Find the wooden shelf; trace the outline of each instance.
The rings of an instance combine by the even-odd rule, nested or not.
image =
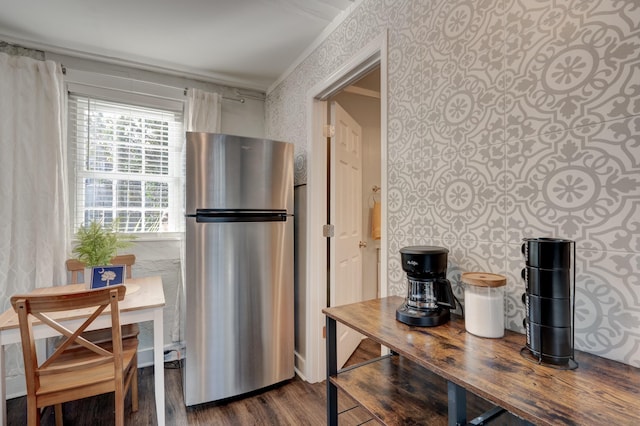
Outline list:
[[[401,356],[394,355],[381,358],[342,370],[335,376],[330,377],[330,381],[339,389],[347,394],[354,400],[376,420],[382,424],[391,425],[424,424],[435,426],[448,424],[447,382],[440,376]],[[472,394],[467,397],[467,409],[470,416],[475,417],[491,409],[494,405],[483,399]],[[512,416],[506,412],[502,419],[508,423]]]
[[[434,393],[433,384],[434,374],[403,357],[395,356],[387,356],[372,362],[345,370],[330,378],[330,381],[356,401],[378,421],[388,425],[425,424],[447,424],[446,387],[444,398],[435,398],[431,397]]]

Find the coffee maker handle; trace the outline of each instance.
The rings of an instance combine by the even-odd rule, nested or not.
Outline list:
[[[440,306],[446,307],[455,310],[456,308],[456,300],[454,295],[452,289],[451,285],[448,279],[440,279],[436,281],[436,297],[437,301],[436,303]]]

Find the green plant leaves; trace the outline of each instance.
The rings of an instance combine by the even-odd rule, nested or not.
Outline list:
[[[129,234],[124,234],[116,232],[116,223],[111,230],[105,229],[100,222],[93,221],[87,226],[81,226],[77,233],[77,238],[78,242],[72,252],[78,260],[82,261],[86,267],[89,267],[109,264],[112,257],[116,255],[118,250],[128,247],[132,244],[133,236]]]

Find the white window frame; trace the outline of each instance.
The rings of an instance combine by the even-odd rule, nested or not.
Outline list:
[[[183,115],[185,102],[184,89],[90,72],[67,69],[65,79],[68,93],[112,102],[177,112]],[[184,156],[180,155],[180,161],[169,161],[170,173],[169,177],[154,177],[154,181],[166,181],[169,185],[169,211],[184,213]],[[74,234],[77,229],[79,215],[83,214],[77,211],[76,197],[82,189],[77,187],[78,180],[84,173],[80,172],[76,173],[74,165],[77,160],[70,157],[76,153],[76,147],[69,146],[69,197]],[[181,215],[174,215],[170,219],[173,231],[146,232],[136,233],[140,240],[179,239],[184,232],[184,223]],[[116,177],[131,180],[145,180],[138,174],[128,174],[124,173]],[[184,147],[184,131],[182,131],[183,138],[175,149],[180,149]],[[69,144],[74,143],[69,136]],[[110,174],[109,179],[113,178],[115,174]],[[93,177],[94,173],[86,173]],[[145,207],[140,208],[144,213]],[[114,198],[116,193],[114,189]]]

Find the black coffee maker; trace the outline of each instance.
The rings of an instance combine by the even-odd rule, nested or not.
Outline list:
[[[408,325],[423,326],[436,326],[446,323],[450,318],[450,309],[455,309],[455,300],[450,283],[446,278],[447,260],[448,249],[435,246],[411,246],[400,249],[403,270],[407,274],[408,282],[407,296],[404,303],[396,310],[396,319]]]

